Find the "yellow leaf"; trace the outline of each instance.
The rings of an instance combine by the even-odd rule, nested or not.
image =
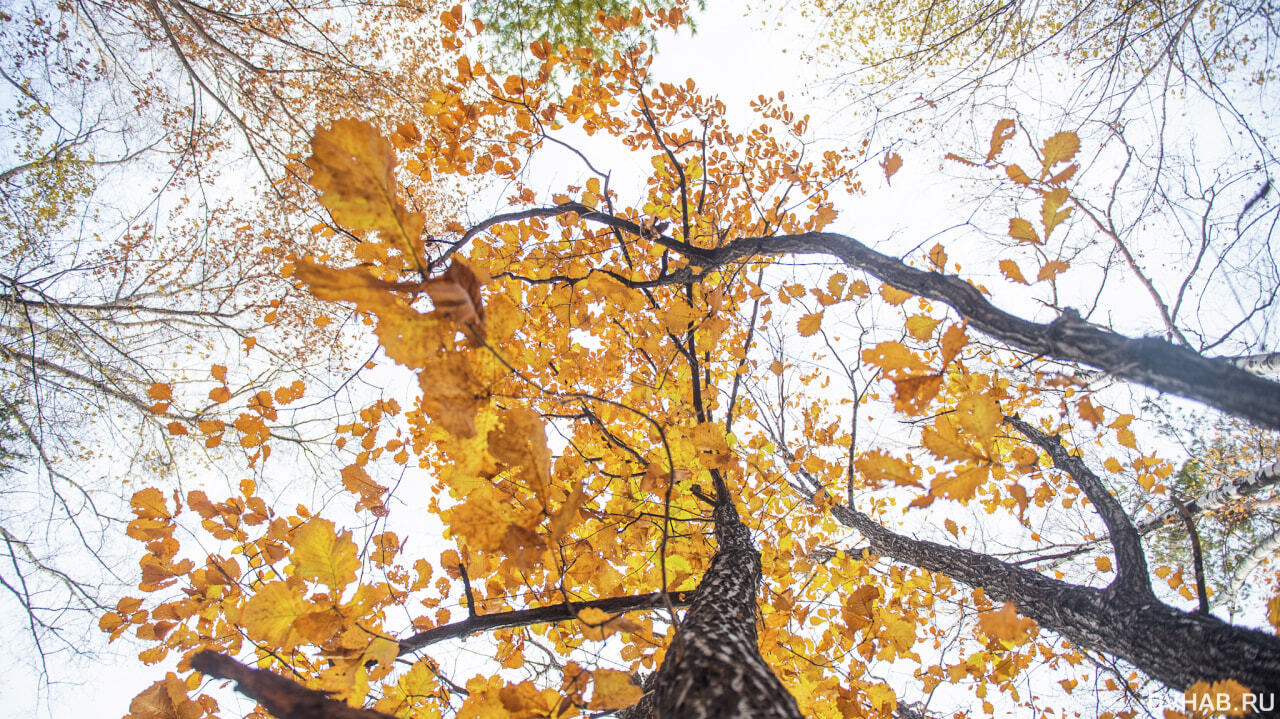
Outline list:
[[[595,710],[613,710],[620,709],[633,705],[643,697],[644,691],[633,683],[631,676],[626,672],[607,669],[599,669],[592,672],[593,686],[592,698],[589,704],[589,708]]]
[[[871,487],[880,487],[885,480],[891,481],[895,486],[921,486],[915,467],[905,462],[879,450],[874,450],[859,457],[855,462],[855,467],[863,476]]]
[[[543,508],[547,507],[545,492],[550,482],[551,466],[551,453],[547,446],[545,427],[541,415],[527,408],[515,408],[502,411],[500,427],[490,431],[486,439],[489,452],[499,461],[510,467],[521,469],[521,476],[526,486],[533,490]]]
[[[978,615],[978,629],[989,637],[1013,644],[1020,644],[1026,641],[1037,626],[1033,620],[1019,616],[1013,602],[1005,602],[1000,610],[984,612]]]
[[[279,651],[288,652],[298,643],[300,636],[295,628],[295,622],[310,611],[294,589],[284,582],[273,582],[261,586],[254,595],[247,600],[241,610],[240,621],[251,638],[261,641]]]
[[[917,314],[912,316],[907,319],[905,325],[908,332],[916,339],[920,341],[927,341],[932,335],[934,330],[941,320],[932,318],[926,315]]]
[[[999,267],[1004,276],[1010,280],[1025,285],[1029,284],[1023,275],[1020,269],[1015,261],[1010,259],[1006,259],[999,262]]]
[[[1042,203],[1042,220],[1044,227],[1044,236],[1046,240],[1055,228],[1071,214],[1072,208],[1061,208],[1069,196],[1068,191],[1064,188],[1057,188],[1045,194]]]
[[[708,467],[725,468],[733,464],[733,454],[728,446],[723,427],[716,422],[703,422],[696,426],[689,435],[689,439],[695,448],[702,454],[704,462]]]
[[[1011,119],[1000,119],[993,129],[990,142],[990,146],[986,161],[990,164],[1002,151],[1003,147],[1008,140],[1012,138],[1015,132],[1015,121]]]
[[[1100,556],[1095,558],[1095,565],[1100,572],[1112,572],[1112,564],[1110,558],[1105,556]]]
[[[941,389],[943,381],[942,374],[929,374],[899,379],[894,379],[895,385],[895,392],[893,397],[895,409],[900,412],[914,415],[921,414],[935,398]]]
[[[1069,263],[1062,261],[1054,260],[1046,263],[1040,270],[1037,275],[1037,282],[1055,279],[1057,275],[1069,268]]]
[[[959,436],[955,422],[944,416],[933,425],[925,428],[922,433],[922,444],[932,454],[939,459],[953,461],[975,461],[983,459],[983,454]]]
[[[1012,237],[1016,239],[1040,245],[1042,241],[1029,221],[1022,218],[1012,218],[1009,222],[1009,229],[1008,234]]]
[[[954,536],[958,537],[958,532],[959,530],[957,524],[951,519],[948,518],[944,520],[944,527],[948,532]]]
[[[416,244],[425,223],[423,214],[408,211],[400,201],[394,173],[395,157],[392,146],[371,123],[341,118],[328,128],[318,127],[312,139],[312,154],[305,162],[312,172],[309,183],[322,192],[320,202],[327,208],[338,223],[358,233],[377,232],[384,238],[398,242],[402,250],[417,253]]]
[[[941,343],[942,347],[942,359],[944,367],[950,363],[968,343],[968,338],[962,325],[953,325],[944,332]]]
[[[897,342],[883,342],[871,348],[864,350],[862,354],[863,361],[881,367],[888,378],[892,379],[899,379],[923,373],[928,368],[918,357],[903,345]]]
[[[987,481],[989,474],[989,466],[984,464],[962,466],[952,473],[947,473],[936,476],[929,489],[929,495],[935,497],[944,497],[959,501],[966,501],[972,498],[980,486]]]
[[[1053,165],[1071,160],[1077,152],[1080,146],[1078,137],[1074,132],[1064,131],[1056,134],[1046,140],[1042,147],[1041,152],[1043,160],[1042,178],[1047,175]]]
[[[801,336],[807,337],[816,334],[820,329],[824,312],[819,312],[804,315],[799,321],[798,329]]]
[[[333,589],[340,589],[354,581],[361,564],[356,555],[357,547],[350,537],[350,532],[335,533],[334,523],[328,520],[313,518],[295,530],[292,541],[293,549],[290,560],[297,576],[318,581]]]
[[[959,401],[953,416],[960,427],[978,439],[983,446],[990,447],[998,430],[1003,422],[1004,416],[996,400],[989,395],[967,395]]]
[[[894,713],[897,707],[897,701],[895,691],[885,684],[874,684],[864,689],[868,698],[882,715]]]
[[[1136,449],[1136,439],[1134,433],[1126,427],[1117,431],[1117,439],[1120,444],[1131,449]]]

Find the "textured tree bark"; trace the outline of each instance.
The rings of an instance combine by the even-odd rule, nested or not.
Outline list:
[[[1197,681],[1234,679],[1256,693],[1270,692],[1280,698],[1280,639],[1262,632],[1233,626],[1215,617],[1184,612],[1164,604],[1147,594],[1127,592],[1121,584],[1099,590],[1058,581],[982,554],[912,538],[888,530],[864,513],[839,505],[832,510],[839,521],[860,531],[868,539],[873,553],[928,570],[943,573],[970,586],[983,588],[987,596],[998,601],[1012,601],[1021,615],[1034,619],[1040,626],[1062,635],[1078,647],[1098,651],[1123,659],[1158,681],[1183,691]]]
[[[623,714],[624,719],[801,719],[797,703],[760,655],[756,630],[757,594],[762,578],[760,555],[751,542],[749,531],[740,519],[729,493],[717,473],[713,514],[718,548],[710,567],[696,591],[675,639],[656,675],[652,677],[643,701]]]
[[[238,691],[254,700],[272,715],[281,719],[396,719],[390,715],[374,711],[351,707],[328,696],[325,692],[309,689],[289,679],[265,670],[249,667],[224,654],[206,650],[195,654],[191,660],[192,668],[208,676],[235,681]]]

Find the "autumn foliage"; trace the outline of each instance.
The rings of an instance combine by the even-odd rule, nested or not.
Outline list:
[[[1089,682],[1109,706],[1122,707],[1141,675],[1095,667],[1096,654],[1020,613],[1019,601],[920,565],[876,556],[884,542],[858,521],[984,554],[976,539],[988,532],[1030,557],[1064,542],[1103,540],[1107,529],[1072,535],[1104,502],[1053,454],[1058,445],[1158,504],[1173,467],[1137,440],[1131,412],[1118,411],[1035,342],[1044,327],[1062,347],[1094,330],[1064,305],[1053,305],[1055,322],[1002,332],[981,306],[1001,291],[965,277],[1029,287],[1052,305],[1072,260],[1057,241],[1071,219],[1080,139],[1070,131],[1028,139],[1008,120],[995,124],[984,156],[959,147],[947,162],[1010,179],[1035,199],[1007,223],[1008,242],[981,258],[931,242],[901,260],[872,252],[837,232],[853,229],[837,204],[913,161],[862,145],[810,156],[803,143],[809,124],[777,95],[757,99],[758,126],[739,130],[697,85],[652,78],[643,45],[600,60],[589,50],[541,43],[529,49],[542,65],[532,74],[496,77],[464,54],[427,100],[423,116],[390,132],[351,116],[324,122],[292,169],[308,180],[336,227],[356,239],[348,256],[295,252],[284,274],[316,298],[350,310],[372,331],[384,358],[414,376],[418,394],[380,400],[337,430],[336,446],[352,460],[329,482],[342,497],[294,509],[271,502],[272,489],[246,479],[230,497],[150,486],[134,494],[128,534],[142,544],[140,594],[101,616],[101,630],[144,640],[143,662],[178,664],[132,703],[130,716],[196,718],[218,712],[214,687],[191,663],[199,652],[219,652],[355,707],[402,717],[571,717],[630,707],[672,643],[684,594],[697,586],[715,552],[703,488],[722,475],[762,554],[764,582],[755,619],[761,653],[807,716],[886,716],[938,691],[947,710],[1002,704],[1044,715]],[[206,443],[232,436],[261,463],[270,461],[277,410],[307,395],[300,383],[242,398],[214,388],[210,400],[245,404],[234,422],[199,424],[188,439]],[[436,182],[494,187],[507,207],[485,216],[463,206],[437,225],[405,200]],[[511,615],[483,635],[487,671],[452,677],[432,641],[462,639],[483,617]],[[1069,582],[1102,589],[1127,565],[1099,541],[1070,570]],[[584,148],[603,138],[649,170],[637,179],[601,171]],[[547,154],[582,179],[546,194],[528,167]],[[601,19],[604,28],[679,26],[679,8]],[[209,659],[196,662],[270,694],[277,679]],[[438,20],[460,48],[477,30],[455,7]],[[399,469],[429,491],[407,504],[389,480]],[[522,623],[523,612],[557,606],[568,616]],[[629,612],[601,601],[652,596]],[[170,401],[171,387],[158,382],[149,393],[158,406]],[[1181,567],[1170,591],[1194,598]],[[563,75],[579,79],[566,94],[548,86]],[[1048,690],[1028,677],[1034,667],[1054,678]]]

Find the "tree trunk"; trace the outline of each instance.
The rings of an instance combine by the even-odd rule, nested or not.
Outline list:
[[[796,702],[760,655],[756,630],[757,594],[762,578],[760,554],[752,544],[748,529],[741,521],[729,493],[717,473],[713,515],[718,548],[711,565],[697,589],[679,630],[642,702],[622,715],[626,719],[802,719]]]

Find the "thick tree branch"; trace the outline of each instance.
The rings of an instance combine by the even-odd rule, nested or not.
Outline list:
[[[324,692],[307,688],[291,680],[268,671],[249,667],[224,654],[206,650],[193,655],[190,663],[193,669],[212,677],[234,681],[239,692],[252,699],[278,719],[395,719],[389,715],[374,711],[350,707],[346,703],[333,700]]]
[[[1013,601],[1019,613],[1035,620],[1039,625],[1064,637],[1078,647],[1101,652],[1120,658],[1172,688],[1185,690],[1197,681],[1234,679],[1256,693],[1280,692],[1280,639],[1262,632],[1233,626],[1215,617],[1181,611],[1153,599],[1069,584],[971,551],[907,537],[887,529],[866,514],[837,504],[832,510],[838,521],[861,532],[870,544],[872,553],[934,572],[942,573],[970,586],[983,588],[987,596],[996,601]]]
[[[1059,470],[1066,472],[1085,493],[1106,525],[1117,563],[1117,577],[1113,585],[1117,590],[1147,596],[1152,595],[1146,562],[1139,535],[1124,509],[1098,478],[1084,463],[1082,459],[1069,454],[1058,437],[1050,437],[1014,415],[1003,420],[1047,453]]]
[[[1225,361],[1208,358],[1158,338],[1130,338],[1084,321],[1070,308],[1048,325],[1029,321],[997,308],[977,288],[958,277],[913,268],[898,259],[880,253],[850,237],[834,233],[812,232],[793,235],[741,238],[717,249],[693,248],[670,239],[659,243],[684,255],[699,266],[703,272],[754,257],[817,254],[834,256],[851,268],[860,269],[900,289],[947,304],[970,322],[971,326],[1012,347],[1044,357],[1096,367],[1118,377],[1143,384],[1157,390],[1193,399],[1266,427],[1280,429],[1280,384],[1257,376]],[[688,282],[687,277],[673,275],[653,282],[672,284]]]
[[[537,624],[575,620],[579,611],[591,608],[613,613],[665,608],[667,604],[661,591],[648,594],[609,598],[561,604],[522,610],[472,616],[464,620],[423,631],[399,642],[399,654],[403,655],[441,641],[462,638],[478,632]],[[671,607],[687,607],[692,600],[692,592],[668,592]]]

